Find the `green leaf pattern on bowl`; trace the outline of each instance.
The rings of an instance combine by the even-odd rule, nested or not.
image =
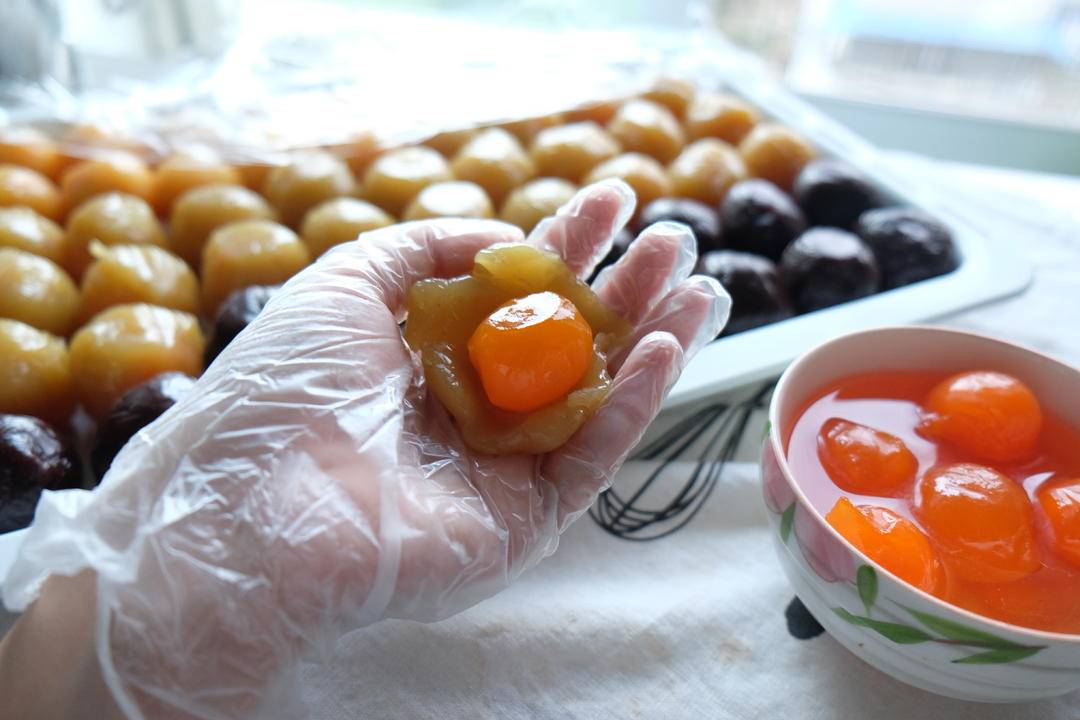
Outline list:
[[[877,602],[879,584],[876,570],[872,566],[863,564],[857,570],[854,582],[858,594],[866,610],[866,616],[854,614],[842,607],[833,607],[834,614],[849,623],[870,629],[899,644],[911,644],[931,642],[978,649],[979,652],[962,656],[951,661],[958,664],[1000,664],[1011,663],[1031,657],[1046,648],[1040,645],[1023,645],[990,633],[898,604],[931,632],[914,626],[877,620],[871,617],[873,605]],[[780,516],[779,533],[782,541],[786,544],[792,532],[796,505],[793,501]]]
[[[793,501],[782,513],[779,527],[779,531],[782,542],[786,544],[790,537],[794,521],[794,517],[796,508],[796,505]]]
[[[856,615],[841,607],[833,607],[834,613],[846,622],[873,630],[893,642],[900,644],[911,644],[931,642],[970,648],[978,648],[979,652],[952,659],[952,663],[969,664],[994,664],[1011,663],[1030,657],[1043,650],[1045,646],[1020,644],[999,636],[953,621],[897,604],[916,619],[926,630],[916,626],[877,620],[870,617],[878,592],[878,580],[876,570],[867,564],[858,568],[855,581],[857,591],[866,609],[866,616]]]
[[[878,590],[878,580],[877,575],[873,568],[867,565],[863,565],[858,568],[856,575],[856,584],[860,598],[864,605],[867,614],[869,615],[872,607],[876,601]]]
[[[836,607],[832,610],[840,617],[849,623],[872,629],[892,641],[901,644],[914,644],[934,640],[930,634],[918,628],[901,624],[876,620],[863,616],[855,615],[840,607]]]

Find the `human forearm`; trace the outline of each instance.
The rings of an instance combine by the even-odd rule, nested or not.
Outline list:
[[[88,571],[74,577],[54,576],[46,582],[37,601],[29,607],[0,644],[0,695],[3,699],[0,717],[24,720],[56,720],[73,718],[118,719],[123,717],[102,680],[94,646],[95,610],[95,575]]]

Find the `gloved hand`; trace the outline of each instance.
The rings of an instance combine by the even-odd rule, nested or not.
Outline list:
[[[467,274],[477,251],[495,242],[522,242],[518,229],[494,221],[442,220],[386,227],[333,250],[288,282],[197,382],[194,392],[134,438],[118,456],[99,489],[46,494],[3,593],[9,609],[25,608],[48,573],[97,572],[98,654],[103,676],[124,712],[134,718],[281,717],[297,658],[328,648],[340,633],[387,617],[437,621],[495,593],[556,548],[559,533],[589,506],[645,430],[687,358],[716,335],[727,318],[730,300],[715,281],[689,275],[695,256],[692,236],[679,226],[662,223],[646,230],[623,259],[600,275],[595,288],[602,300],[636,327],[626,350],[612,358],[613,387],[605,402],[565,446],[545,455],[491,457],[474,454],[461,441],[449,414],[426,389],[418,361],[403,343],[400,330],[407,288],[419,278]],[[622,183],[608,182],[585,189],[557,216],[540,225],[527,242],[558,252],[582,278],[588,275],[632,210],[633,195]]]

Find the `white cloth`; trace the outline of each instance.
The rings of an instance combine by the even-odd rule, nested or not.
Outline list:
[[[497,718],[501,720],[573,718],[755,719],[914,718],[929,720],[1076,720],[1080,692],[1036,703],[996,706],[952,700],[913,689],[864,664],[826,634],[800,641],[787,632],[784,611],[793,596],[773,552],[754,463],[728,465],[713,498],[686,529],[657,542],[633,543],[609,535],[585,518],[565,533],[558,552],[501,594],[449,620],[430,625],[390,621],[347,635],[331,662],[304,667],[304,696],[316,720],[347,718]],[[633,483],[636,464],[625,467],[619,481]]]

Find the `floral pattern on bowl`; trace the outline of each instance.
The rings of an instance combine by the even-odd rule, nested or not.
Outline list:
[[[766,447],[762,463],[762,479],[767,505],[772,513],[779,516],[777,527],[781,542],[787,546],[793,534],[804,561],[823,580],[830,583],[846,582],[853,586],[865,612],[857,615],[841,607],[830,608],[839,618],[852,625],[866,628],[897,644],[935,642],[956,646],[961,653],[965,647],[975,650],[974,654],[962,655],[950,661],[954,663],[989,664],[1015,662],[1032,656],[1044,649],[1046,645],[1027,645],[944,618],[916,610],[899,603],[893,603],[917,622],[895,622],[902,613],[885,611],[890,620],[873,617],[875,610],[882,615],[881,606],[875,608],[879,595],[880,582],[877,569],[868,564],[856,565],[856,559],[849,550],[823,529],[797,501],[789,487],[790,504],[782,510],[773,504],[780,484],[786,485],[770,445]]]
[[[775,393],[761,459],[762,492],[778,558],[797,595],[814,616],[836,640],[865,661],[901,681],[932,692],[961,699],[991,702],[1012,702],[1050,697],[1080,688],[1080,637],[1027,629],[975,615],[916,589],[870,563],[826,523],[795,483],[793,472],[782,456],[783,423],[793,416],[802,400],[785,391],[783,378]],[[814,362],[796,361],[796,378],[787,378],[789,387],[799,381],[804,391],[819,387],[832,377],[860,371],[858,358],[907,356],[931,359],[937,343],[948,345],[946,354],[978,356],[998,349],[1003,356],[1032,354],[1041,367],[1050,360],[989,338],[935,328],[894,328],[860,333],[833,340],[810,353]],[[1080,403],[1080,383],[1074,378],[1072,403]]]

